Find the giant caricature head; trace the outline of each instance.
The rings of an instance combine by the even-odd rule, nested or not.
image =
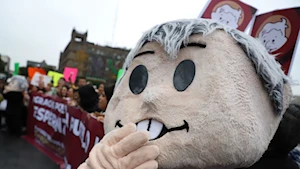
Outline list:
[[[276,130],[289,101],[290,95],[290,89],[287,83],[288,79],[281,70],[280,66],[259,41],[239,31],[210,20],[195,20],[173,21],[156,26],[144,34],[136,46],[127,57],[124,67],[126,71],[117,84],[115,91],[106,111],[105,126],[105,133],[109,132],[130,122],[137,123],[137,130],[149,130],[151,137],[150,144],[154,144],[159,146],[161,153],[158,158],[159,168],[236,168],[249,166],[258,160],[267,148]]]
[[[8,92],[23,92],[27,90],[28,88],[28,83],[25,77],[20,75],[15,75],[8,80],[8,84],[5,88],[5,93]]]

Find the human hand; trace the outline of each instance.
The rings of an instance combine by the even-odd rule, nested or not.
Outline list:
[[[150,137],[148,131],[136,131],[136,124],[130,123],[121,128],[116,129],[105,135],[101,142],[95,145],[91,151],[88,158],[85,163],[81,164],[78,169],[158,169],[158,164],[156,158],[159,154],[159,148],[155,145],[145,145],[148,141]]]

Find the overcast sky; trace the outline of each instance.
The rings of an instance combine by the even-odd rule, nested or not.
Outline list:
[[[206,0],[153,0],[149,1],[141,0],[25,0],[0,0],[0,53],[11,57],[12,61],[11,66],[16,62],[20,62],[21,66],[25,66],[27,60],[39,61],[46,60],[47,64],[58,65],[60,52],[64,50],[71,37],[71,32],[73,28],[81,32],[88,31],[88,41],[99,44],[120,47],[132,48],[140,37],[144,31],[159,23],[171,20],[197,17],[207,2]],[[258,14],[278,9],[300,6],[300,0],[242,0],[246,3],[255,7],[259,10]],[[300,82],[300,47],[298,47],[294,60],[290,76],[295,80]],[[300,89],[296,89],[296,92],[300,94]]]

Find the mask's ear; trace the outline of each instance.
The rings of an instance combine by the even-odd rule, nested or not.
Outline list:
[[[283,87],[283,107],[282,114],[283,114],[285,113],[287,108],[288,108],[290,103],[291,103],[292,95],[292,91],[290,85],[287,83],[285,83]]]
[[[20,88],[21,91],[26,91],[28,87],[28,85],[26,81],[25,81],[23,82],[22,82],[20,86],[21,86],[21,90]]]

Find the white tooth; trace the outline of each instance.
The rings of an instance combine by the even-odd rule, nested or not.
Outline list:
[[[161,132],[163,128],[163,124],[155,120],[152,120],[151,123],[150,130],[149,128],[150,135],[150,139],[154,139],[158,137]]]
[[[144,120],[140,122],[137,125],[137,131],[142,131],[140,130],[149,131],[150,134],[150,139],[154,139],[158,137],[161,132],[163,128],[163,124],[155,120],[151,120],[150,128],[149,126],[150,120]],[[148,129],[149,127],[149,130]]]
[[[150,120],[144,120],[140,122],[137,124],[137,131],[146,130],[147,132],[149,121]]]

